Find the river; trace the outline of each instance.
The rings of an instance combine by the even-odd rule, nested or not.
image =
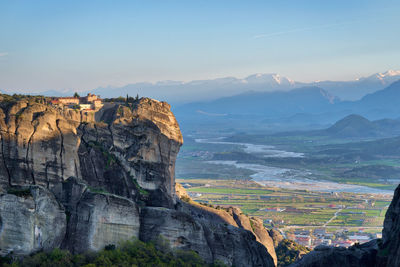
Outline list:
[[[393,191],[373,188],[365,186],[338,183],[336,182],[324,180],[318,180],[307,178],[311,174],[311,171],[307,171],[275,167],[258,164],[244,163],[239,163],[236,161],[220,160],[206,161],[211,164],[219,164],[235,166],[237,168],[247,169],[256,172],[250,177],[256,182],[266,186],[293,189],[326,192],[346,192],[359,193],[382,194],[388,194],[393,195]],[[226,142],[222,141],[224,138],[216,138],[212,139],[195,139],[196,142],[201,143],[206,143],[226,145],[236,145],[242,148],[245,153],[261,155],[265,157],[278,157],[282,158],[299,157],[305,157],[304,153],[293,152],[276,149],[274,146],[266,145],[259,145],[244,143]]]

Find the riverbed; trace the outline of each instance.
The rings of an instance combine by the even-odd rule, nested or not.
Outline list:
[[[306,177],[312,173],[307,171],[283,168],[263,165],[259,164],[243,163],[238,163],[237,161],[219,160],[213,160],[206,163],[215,164],[230,165],[239,168],[247,169],[256,172],[250,176],[254,181],[266,186],[293,189],[326,192],[346,192],[359,193],[382,194],[388,194],[392,195],[394,191],[373,188],[365,186],[339,183],[331,181],[310,179]],[[205,143],[226,145],[226,144],[239,146],[244,152],[251,154],[257,154],[266,157],[277,157],[281,158],[300,157],[305,157],[304,153],[286,151],[277,149],[273,146],[267,145],[259,145],[244,143],[226,142],[222,141],[224,138],[217,138],[213,139],[195,139],[196,142],[201,143]]]

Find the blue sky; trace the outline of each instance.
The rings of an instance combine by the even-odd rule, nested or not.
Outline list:
[[[323,80],[346,80],[390,69],[400,69],[400,1],[390,0],[304,1],[300,0],[252,1],[193,0],[181,1],[99,1],[9,1],[0,1],[0,89],[22,91],[59,90],[68,89],[81,90],[110,85],[117,86],[143,81],[207,79],[228,76],[242,77],[255,73],[278,73],[300,81]]]

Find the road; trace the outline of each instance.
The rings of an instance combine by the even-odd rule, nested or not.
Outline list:
[[[324,225],[323,223],[323,227],[325,227],[337,217],[338,213],[339,213],[344,209],[340,209],[334,213],[333,217],[328,220]]]

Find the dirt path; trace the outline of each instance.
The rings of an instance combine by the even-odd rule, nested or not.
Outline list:
[[[335,212],[333,217],[328,220],[324,225],[323,223],[323,227],[325,227],[337,217],[338,213],[339,213],[344,209],[339,209],[339,210]]]

